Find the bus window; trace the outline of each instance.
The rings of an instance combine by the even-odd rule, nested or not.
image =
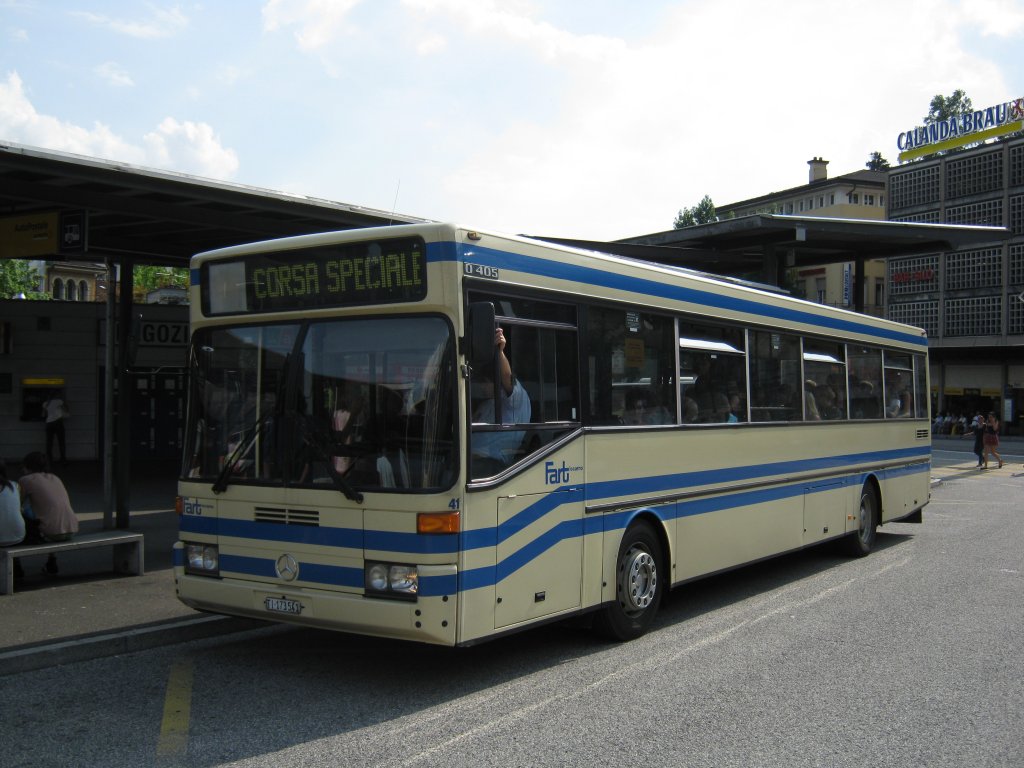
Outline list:
[[[751,401],[751,420],[757,422],[788,421],[799,421],[803,419],[800,344],[799,337],[771,331],[751,331],[749,352]]]
[[[682,400],[683,423],[747,422],[745,351],[744,331],[740,329],[681,322],[679,335],[680,357],[679,383]]]
[[[297,449],[291,454],[291,479],[301,485],[332,485],[340,477],[358,488],[423,490],[448,487],[455,475],[452,375],[449,368],[450,334],[444,319],[436,317],[337,320],[311,324],[302,348],[302,381],[298,398]]]
[[[886,350],[883,357],[884,361],[884,386],[885,418],[911,418],[914,412],[913,395],[914,394],[912,358],[910,354],[893,352]]]
[[[848,344],[848,355],[849,394],[852,419],[875,419],[882,418],[883,389],[882,384],[882,355],[880,349],[860,345]]]
[[[511,373],[512,392],[505,391],[503,386],[495,387],[495,375],[501,377],[501,370],[495,371],[493,364],[476,366],[471,372],[470,386],[471,444],[471,476],[475,479],[494,476],[578,426],[580,421],[576,306],[533,300],[472,293],[469,301],[489,301],[495,305],[497,326],[501,328],[505,344],[504,354]]]
[[[674,330],[671,318],[632,310],[591,307],[588,314],[588,334],[589,346],[586,357],[590,376],[589,411],[590,423],[597,425],[627,424],[634,425],[675,424],[676,404]]]
[[[927,377],[926,379],[927,367],[925,355],[914,354],[913,358],[914,366],[914,392],[915,418],[927,418],[929,401],[927,395]]]
[[[847,418],[847,378],[843,344],[805,339],[803,356],[806,397],[805,408],[809,410],[813,399],[813,408],[820,420],[835,420]]]

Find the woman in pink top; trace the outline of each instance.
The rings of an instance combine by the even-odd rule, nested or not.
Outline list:
[[[69,539],[79,530],[79,523],[71,505],[67,491],[60,478],[49,472],[45,455],[40,452],[32,452],[25,456],[22,463],[25,473],[18,481],[23,505],[31,509],[32,517],[36,520],[40,537],[45,541],[61,541]],[[55,556],[51,554],[46,565],[46,572],[57,573],[57,565]]]

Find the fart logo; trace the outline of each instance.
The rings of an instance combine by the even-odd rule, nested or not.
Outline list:
[[[188,515],[203,516],[201,515],[212,513],[213,509],[212,504],[205,504],[199,499],[193,499],[185,497],[182,500],[182,511],[183,515]]]
[[[568,467],[563,459],[561,466],[556,466],[554,462],[550,461],[545,462],[545,481],[547,485],[561,485],[571,482],[571,473],[583,471],[583,466]]]

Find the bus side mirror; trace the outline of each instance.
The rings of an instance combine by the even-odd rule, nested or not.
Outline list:
[[[466,323],[466,345],[465,354],[470,365],[483,366],[493,361],[494,353],[495,321],[495,312],[494,305],[489,302],[473,302],[469,307]]]

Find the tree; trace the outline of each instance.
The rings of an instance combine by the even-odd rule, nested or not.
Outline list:
[[[951,96],[945,97],[937,93],[930,102],[928,114],[924,118],[924,125],[945,121],[952,117],[973,112],[973,107],[970,99],[962,89],[956,89]]]
[[[973,112],[973,108],[971,100],[962,89],[957,89],[948,98],[937,93],[932,99],[929,106],[929,112],[924,118],[924,124],[940,123],[964,114],[969,114]],[[937,155],[944,155],[961,151],[971,146],[975,146],[982,142],[975,142],[971,144],[935,153]]]
[[[875,171],[887,170],[891,167],[889,161],[882,156],[880,152],[874,150],[865,166],[870,170]]]
[[[11,259],[0,259],[0,298],[9,299],[22,297],[31,299],[44,300],[51,298],[46,294],[38,291],[39,276],[35,269],[25,260]]]
[[[715,211],[715,207],[709,195],[705,195],[701,201],[695,206],[679,210],[674,221],[674,228],[679,229],[685,227],[708,223],[718,220]]]
[[[188,288],[189,270],[185,268],[177,268],[148,265],[135,265],[133,273],[133,294],[136,301],[144,301],[146,294],[152,291],[167,287]]]

